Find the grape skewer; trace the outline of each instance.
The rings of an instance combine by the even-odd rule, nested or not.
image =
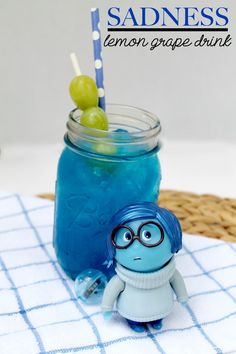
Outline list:
[[[72,62],[73,67],[75,71],[76,75],[70,84],[69,88],[71,97],[74,102],[78,108],[84,111],[81,116],[80,123],[81,125],[92,128],[103,130],[108,130],[108,121],[107,117],[105,113],[102,109],[98,107],[98,90],[95,82],[90,76],[82,75],[80,67],[75,53],[71,53],[70,57]]]

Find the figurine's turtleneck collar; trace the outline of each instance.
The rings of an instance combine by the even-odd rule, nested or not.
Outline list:
[[[145,289],[150,289],[158,287],[162,285],[168,281],[173,275],[175,270],[175,261],[173,256],[172,259],[162,268],[156,271],[144,273],[145,272],[137,272],[129,270],[121,265],[117,263],[116,270],[117,275],[126,283],[127,283],[135,287]]]

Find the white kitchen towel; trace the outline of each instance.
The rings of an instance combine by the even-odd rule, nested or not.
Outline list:
[[[202,237],[183,235],[183,250],[177,256],[177,267],[185,279],[189,295],[189,302],[186,307],[176,302],[172,313],[164,320],[162,329],[158,331],[150,328],[143,334],[134,333],[116,312],[109,322],[104,321],[99,306],[86,306],[77,300],[74,293],[73,282],[66,277],[57,262],[52,245],[53,203],[42,199],[24,197],[14,194],[1,193],[0,198],[0,354],[42,354],[71,353],[108,354],[147,354],[162,353],[173,354],[178,353],[185,354],[236,353],[236,245]]]

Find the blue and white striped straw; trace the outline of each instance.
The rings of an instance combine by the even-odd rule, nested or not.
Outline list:
[[[98,88],[99,98],[99,107],[100,107],[105,111],[106,106],[105,105],[105,100],[104,79],[103,71],[102,50],[101,37],[100,26],[100,22],[99,9],[97,8],[92,8],[91,10],[92,26],[93,45],[94,53],[94,60],[96,76],[96,83]]]

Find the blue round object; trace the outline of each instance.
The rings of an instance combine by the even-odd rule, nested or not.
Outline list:
[[[93,269],[87,269],[79,274],[76,278],[75,281],[75,292],[77,297],[85,303],[88,304],[98,304],[101,302],[103,293],[107,283],[107,277],[100,271]]]

